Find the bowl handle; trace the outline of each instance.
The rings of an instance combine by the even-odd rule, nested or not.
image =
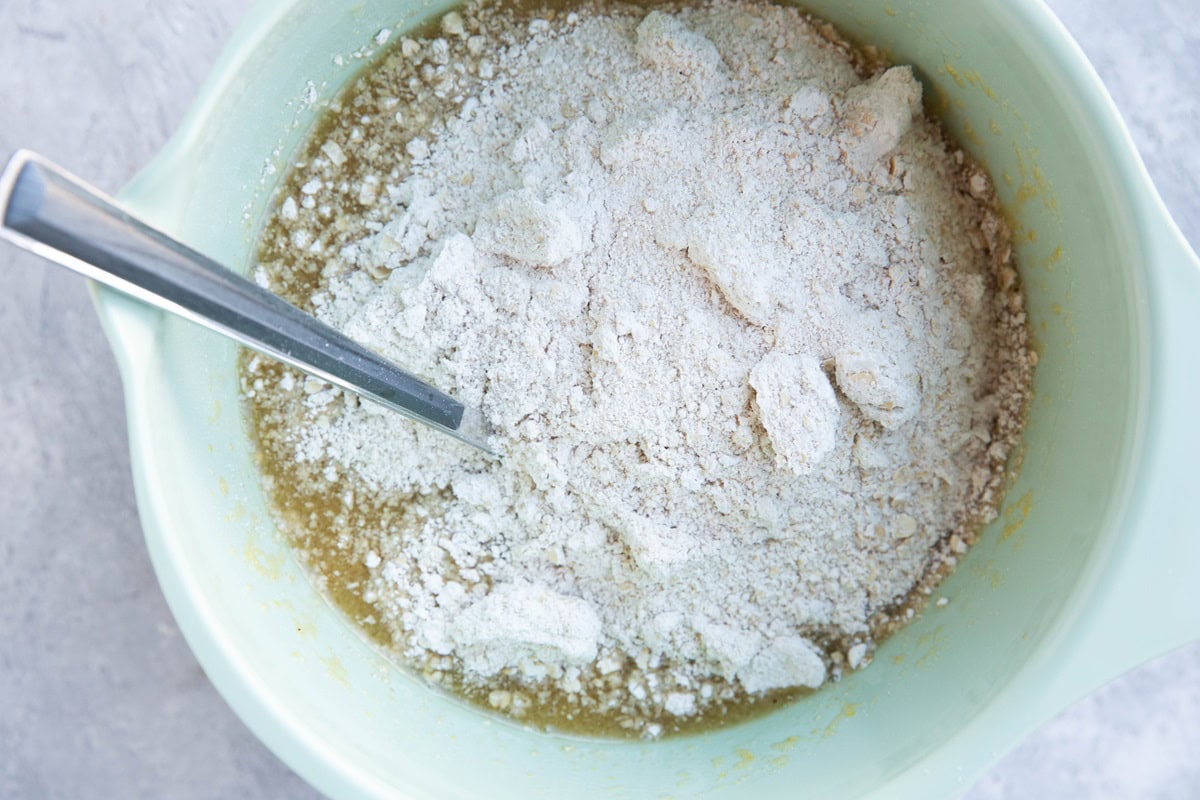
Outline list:
[[[1061,681],[1059,697],[1063,705],[1134,666],[1200,637],[1200,457],[1200,262],[1157,197],[1152,194],[1142,210],[1141,229],[1148,232],[1149,334],[1153,346],[1144,456],[1128,515],[1128,530],[1120,538],[1098,583],[1091,608],[1083,613],[1074,645],[1065,650],[1066,663],[1057,671]]]

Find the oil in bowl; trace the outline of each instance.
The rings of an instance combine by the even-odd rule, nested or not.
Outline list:
[[[921,87],[909,70],[847,45],[832,28],[787,6],[720,0],[699,5],[467,6],[396,42],[336,98],[293,162],[260,238],[257,277],[263,285],[484,412],[503,458],[494,460],[321,382],[247,353],[240,364],[245,399],[267,492],[280,524],[321,590],[396,661],[481,706],[543,728],[597,735],[653,738],[725,725],[774,708],[868,665],[878,641],[910,620],[996,512],[1023,423],[1032,365],[1021,286],[990,180],[921,109]]]

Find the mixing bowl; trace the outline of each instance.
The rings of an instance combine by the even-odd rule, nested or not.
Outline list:
[[[1200,268],[1161,204],[1106,93],[1081,53],[1048,10],[1033,0],[811,0],[806,6],[848,34],[918,68],[930,104],[969,150],[989,167],[1014,224],[1039,361],[1019,477],[999,518],[940,591],[950,604],[934,607],[881,647],[874,664],[809,698],[754,721],[706,734],[651,743],[587,740],[529,731],[437,694],[381,657],[313,590],[268,520],[239,406],[234,347],[215,335],[99,289],[97,306],[123,372],[139,507],[159,580],[184,633],[210,678],[251,728],[301,775],[334,797],[910,797],[942,797],[960,788],[1032,727],[1099,683],[1145,658],[1200,635],[1200,539],[1192,506],[1200,426]],[[248,15],[178,134],[122,195],[138,213],[224,263],[249,266],[256,226],[290,154],[322,106],[362,63],[381,28],[399,31],[448,7],[406,0],[365,0],[340,7],[317,0],[265,0]]]

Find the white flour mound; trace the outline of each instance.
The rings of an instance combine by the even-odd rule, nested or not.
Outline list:
[[[391,413],[353,401],[331,414],[336,391],[313,391],[296,438],[297,457],[430,508],[418,530],[383,532],[365,593],[410,658],[452,657],[470,681],[505,676],[575,691],[581,674],[670,664],[669,680],[629,686],[648,706],[682,717],[701,711],[717,676],[752,692],[822,684],[842,662],[863,663],[879,613],[898,602],[953,549],[993,507],[1020,410],[1029,370],[1020,295],[997,277],[1007,259],[1006,232],[985,203],[991,187],[920,113],[921,86],[905,66],[862,80],[846,54],[791,8],[717,0],[674,13],[616,12],[539,21],[488,57],[489,80],[431,135],[408,143],[412,173],[397,185],[360,187],[364,203],[387,206],[387,222],[331,258],[329,288],[313,299],[322,319],[485,412],[496,428],[500,464]]]

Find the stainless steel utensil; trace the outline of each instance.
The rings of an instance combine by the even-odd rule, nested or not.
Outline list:
[[[242,344],[437,429],[489,453],[489,428],[481,413],[411,375],[275,295],[129,214],[114,200],[39,155],[23,150],[13,155],[0,177],[0,236],[25,249],[147,303],[179,315],[232,338]]]

